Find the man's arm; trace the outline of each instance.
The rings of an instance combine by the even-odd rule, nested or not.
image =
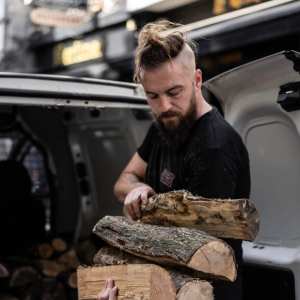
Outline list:
[[[125,205],[131,218],[134,219],[141,217],[141,213],[140,206],[141,201],[146,205],[148,201],[148,197],[154,195],[155,191],[148,185],[143,182],[145,178],[145,174],[147,166],[147,163],[141,158],[137,152],[136,152],[130,161],[121,174],[119,178],[114,187],[114,193],[116,197],[120,203]]]

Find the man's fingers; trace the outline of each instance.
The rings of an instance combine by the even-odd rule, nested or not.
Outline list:
[[[148,191],[143,191],[145,192],[142,192],[141,196],[141,200],[144,205],[148,204]]]
[[[140,201],[140,194],[138,193],[136,193],[134,198],[132,202],[133,210],[134,208],[134,213],[137,218],[140,218],[141,216]]]
[[[113,288],[114,286],[114,280],[110,278],[106,280],[106,288]]]
[[[117,295],[118,287],[115,287],[110,291],[109,296],[109,300],[117,300]]]

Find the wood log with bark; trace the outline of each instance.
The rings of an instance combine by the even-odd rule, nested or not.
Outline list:
[[[248,241],[253,241],[258,233],[260,225],[259,215],[253,203],[247,199],[209,199],[198,196],[193,196],[190,192],[183,190],[170,192],[156,195],[148,199],[149,204],[141,205],[142,216],[140,219],[141,222],[165,226],[191,227],[208,233],[213,236],[223,238],[230,238]],[[130,217],[125,207],[124,214],[126,218]]]
[[[104,287],[107,278],[113,278],[117,287],[118,285],[118,300],[133,300],[138,299],[161,300],[175,300],[176,294],[170,275],[162,268],[153,264],[148,264],[142,265],[138,264],[136,265],[124,265],[102,266],[89,267],[85,268],[80,268],[77,270],[78,286],[78,300],[96,300],[99,293],[100,292],[99,287]]]
[[[182,273],[170,267],[164,267],[171,277],[175,290],[177,294],[176,300],[184,300],[188,299],[190,300],[194,299],[201,300],[214,300],[213,292],[213,288],[211,284],[205,280],[197,279]],[[125,252],[113,247],[108,246],[100,249],[94,258],[94,263],[102,265],[112,265],[135,264],[148,264],[151,263],[147,260],[133,255],[129,253]]]
[[[211,278],[230,281],[235,281],[237,273],[235,259],[233,249],[223,241],[211,236],[206,233],[192,228],[170,227],[165,227],[137,222],[120,217],[106,216],[97,223],[92,231],[112,246],[162,265],[177,265],[187,267],[198,272],[200,277]]]

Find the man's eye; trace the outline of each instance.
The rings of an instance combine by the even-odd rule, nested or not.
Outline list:
[[[156,95],[154,95],[149,97],[151,98],[149,99],[153,100],[158,98],[158,96]]]
[[[170,98],[171,97],[175,97],[179,95],[180,93],[181,92],[177,92],[173,93],[169,93]]]

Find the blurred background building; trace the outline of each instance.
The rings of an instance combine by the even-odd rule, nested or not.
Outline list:
[[[133,58],[138,30],[147,22],[163,18],[184,24],[190,38],[196,40],[199,45],[198,67],[202,69],[205,80],[232,68],[240,65],[283,50],[300,50],[300,2],[288,0],[101,0],[0,0],[0,71],[55,74],[108,79],[114,80],[131,81],[134,65]]]

